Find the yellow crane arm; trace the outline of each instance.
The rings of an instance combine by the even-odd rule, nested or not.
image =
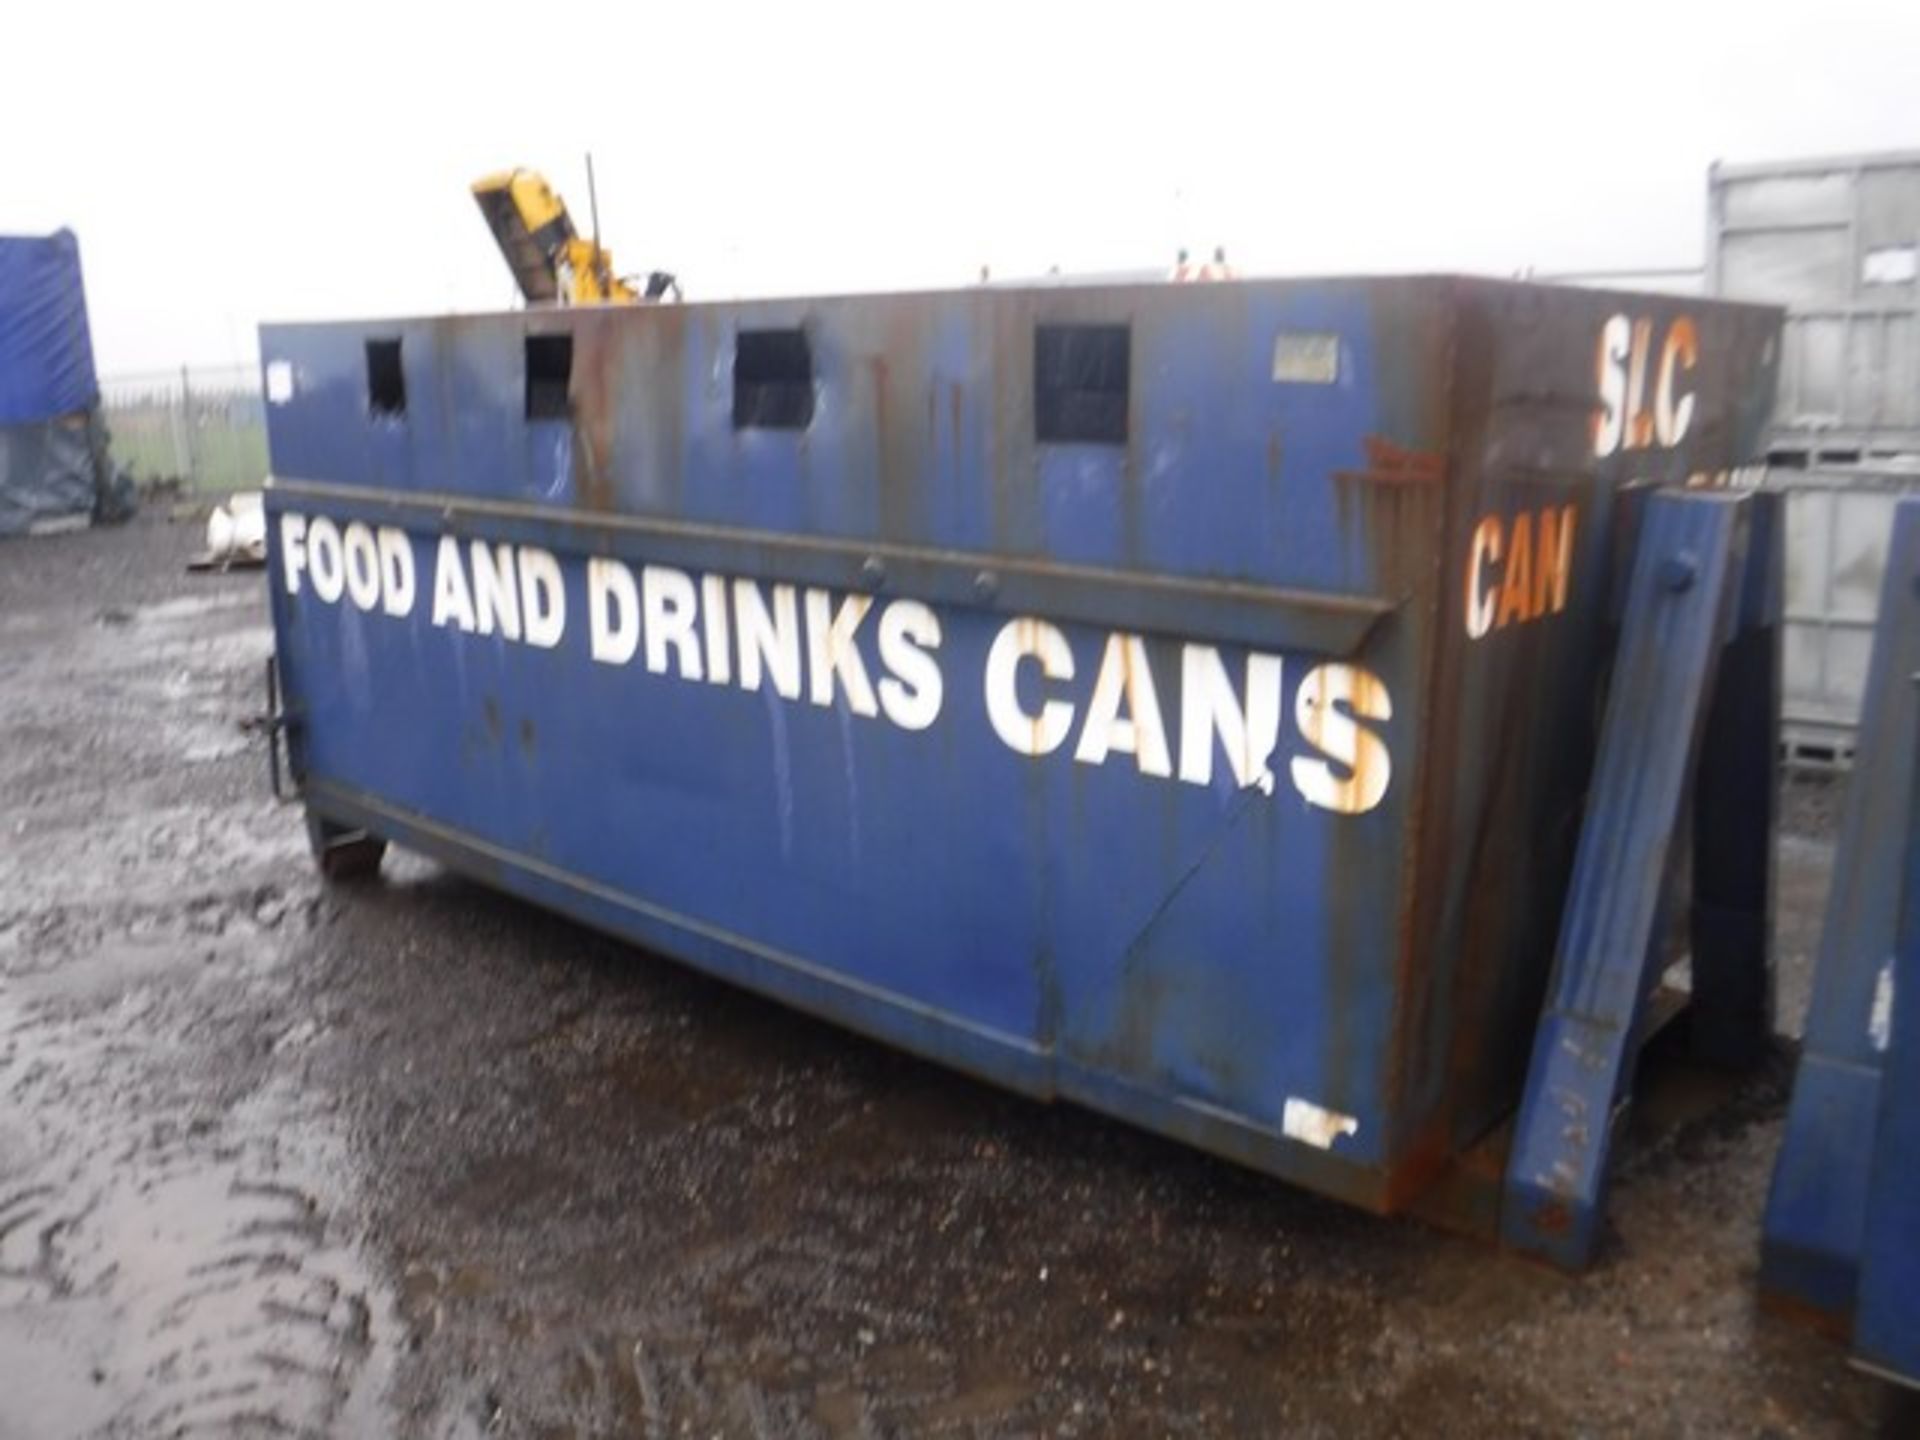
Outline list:
[[[521,292],[528,304],[623,304],[639,302],[644,296],[613,273],[611,252],[577,233],[563,202],[538,172],[517,168],[484,177],[472,185],[473,194]]]

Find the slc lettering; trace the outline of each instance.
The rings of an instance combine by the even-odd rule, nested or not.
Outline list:
[[[1700,360],[1699,334],[1692,318],[1678,315],[1659,330],[1652,319],[1619,314],[1609,317],[1599,331],[1595,359],[1596,403],[1591,424],[1595,458],[1677,447],[1687,437],[1696,411],[1690,379]],[[1464,625],[1471,640],[1563,613],[1568,599],[1577,507],[1566,504],[1480,517],[1471,536],[1465,569]],[[1725,473],[1689,476],[1688,484],[1739,484],[1740,480]]]
[[[1596,367],[1599,405],[1593,420],[1594,455],[1603,458],[1622,451],[1675,448],[1685,438],[1694,414],[1694,396],[1682,387],[1699,361],[1699,342],[1694,322],[1685,315],[1674,317],[1662,335],[1656,334],[1652,320],[1616,314],[1604,323],[1597,346]]]

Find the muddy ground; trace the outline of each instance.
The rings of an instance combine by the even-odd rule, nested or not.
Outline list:
[[[269,643],[260,576],[188,577],[195,527],[145,523],[119,531],[0,545],[0,1436],[230,1434],[591,1436],[1853,1434],[1920,1424],[1828,1343],[1755,1311],[1756,1228],[1785,1103],[1784,1063],[1715,1105],[1650,1106],[1618,1174],[1614,1240],[1597,1271],[1569,1280],[1411,1223],[1376,1220],[1091,1116],[1009,1097],[705,980],[399,855],[370,888],[325,889],[308,863],[299,813],[269,801],[260,744],[246,732]],[[1780,854],[1787,1013],[1804,1005],[1807,958],[1831,861],[1831,795],[1794,794]]]

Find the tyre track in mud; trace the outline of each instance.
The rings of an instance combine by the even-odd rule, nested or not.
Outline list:
[[[205,582],[178,596],[171,568],[103,576],[97,601],[30,603],[9,583],[3,612],[8,663],[0,672],[0,1144],[0,1437],[379,1433],[375,1409],[386,1374],[376,1329],[383,1300],[336,1205],[348,1172],[344,1145],[323,1098],[304,1084],[302,1050],[314,1034],[286,960],[286,937],[317,923],[322,903],[290,824],[246,789],[259,777],[240,723],[254,702],[243,683],[268,648],[258,576]],[[148,529],[144,535],[79,537],[61,543],[78,551],[133,538],[176,552],[182,533]]]

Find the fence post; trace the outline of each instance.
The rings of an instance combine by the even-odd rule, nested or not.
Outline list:
[[[192,406],[192,396],[188,366],[182,365],[181,370],[181,389],[179,410],[180,420],[180,433],[185,436],[182,451],[183,477],[189,489],[198,489],[198,475],[194,451],[194,420]]]
[[[182,403],[173,401],[170,396],[167,407],[169,418],[169,428],[174,460],[173,473],[184,483],[190,475],[190,453],[186,437]],[[183,398],[186,384],[186,369],[182,366],[181,377]]]

